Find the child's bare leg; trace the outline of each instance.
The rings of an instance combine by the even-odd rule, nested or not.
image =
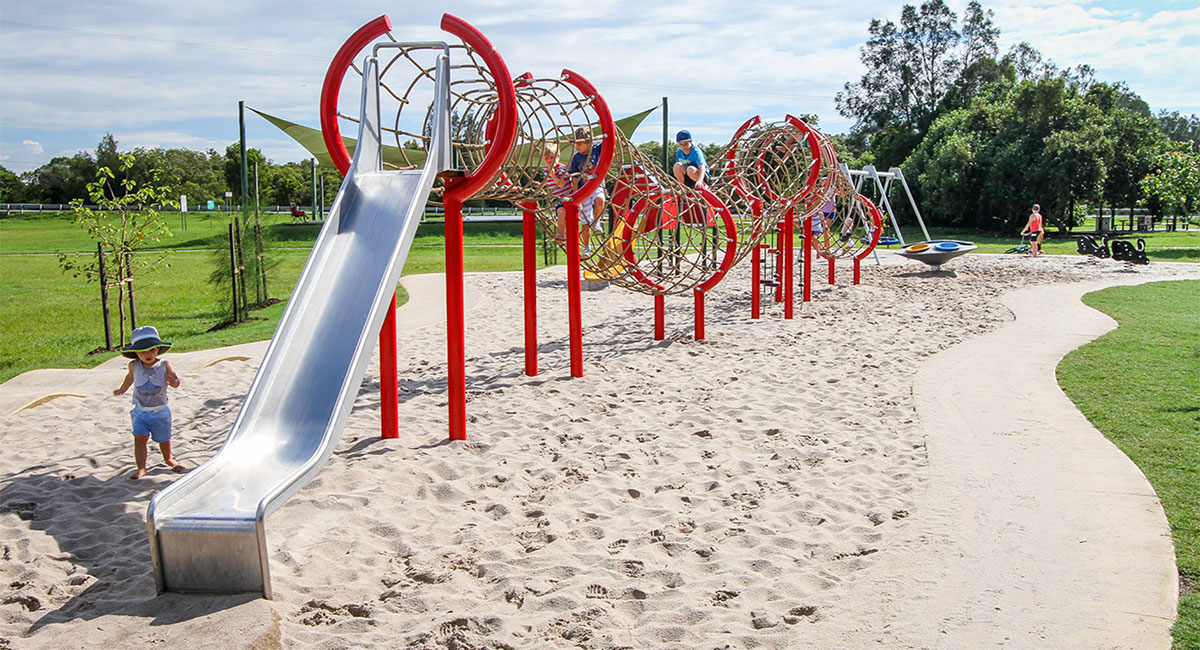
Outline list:
[[[565,242],[566,238],[565,234],[566,230],[566,223],[565,208],[561,207],[557,209],[558,226],[558,230],[554,238],[561,242]]]
[[[134,473],[130,475],[129,479],[138,479],[145,476],[148,450],[149,435],[134,435],[135,445],[135,461],[137,468]]]
[[[173,468],[181,464],[173,458],[171,448],[171,443],[169,440],[158,444],[163,457],[164,461],[168,466]]]

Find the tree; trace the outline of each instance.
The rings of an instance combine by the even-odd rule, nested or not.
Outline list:
[[[991,22],[991,10],[984,11],[977,1],[970,2],[961,33],[955,26],[958,16],[941,0],[928,0],[919,7],[904,5],[899,26],[890,21],[872,20],[869,29],[870,38],[860,51],[860,57],[868,72],[856,83],[847,83],[836,97],[839,113],[857,121],[856,128],[875,131],[890,125],[922,132],[932,121],[942,100],[963,71],[982,60],[995,57],[998,31]]]
[[[835,134],[828,136],[834,148],[840,163],[845,163],[850,169],[858,169],[873,162],[868,153],[865,138],[860,134]]]
[[[18,176],[3,166],[0,166],[0,202],[7,203],[21,202],[25,200],[26,188]]]
[[[1001,60],[1001,64],[1012,67],[1017,81],[1034,80],[1043,77],[1056,75],[1057,67],[1052,62],[1044,60],[1043,55],[1029,43],[1024,41],[1012,47]]]
[[[1052,133],[1046,138],[1040,165],[1050,204],[1057,206],[1057,210],[1047,215],[1050,222],[1068,231],[1080,222],[1083,205],[1099,198],[1107,172],[1104,160],[1112,156],[1112,141],[1105,135],[1103,126],[1093,115],[1074,116],[1078,121]]]
[[[240,143],[232,143],[226,149],[224,159],[224,177],[226,186],[232,190],[235,203],[245,206],[250,204],[252,197],[241,197],[241,152]],[[259,164],[260,169],[266,166],[267,160],[260,150],[251,148],[246,150],[246,163],[248,167],[247,173],[251,175],[255,163]]]
[[[984,11],[978,2],[971,2],[966,9],[961,36],[961,42],[960,59],[958,63],[960,74],[981,62],[994,61],[998,52],[997,41],[1000,35],[1000,31],[991,20],[994,13],[990,10]]]
[[[213,149],[203,152],[181,149],[150,149],[138,148],[133,151],[135,162],[129,173],[130,177],[140,184],[147,184],[156,173],[161,183],[172,188],[172,203],[180,196],[185,194],[193,205],[211,199],[222,197],[226,187],[221,158]]]
[[[1158,124],[1150,115],[1148,106],[1133,93],[1123,91],[1123,84],[1114,85],[1098,84],[1088,93],[1087,100],[1096,105],[1103,112],[1105,119],[1105,130],[1112,142],[1112,155],[1105,161],[1107,172],[1101,198],[1114,212],[1117,207],[1132,209],[1145,196],[1140,181],[1153,171],[1157,157],[1168,148],[1168,139],[1159,129]],[[1110,89],[1115,89],[1120,96],[1114,97]]]
[[[1157,114],[1157,122],[1161,131],[1174,142],[1191,142],[1196,147],[1200,147],[1200,117],[1194,114],[1185,116],[1176,111],[1169,112],[1164,109]]]
[[[1021,82],[1007,88],[997,86],[975,97],[968,106],[940,115],[904,165],[931,223],[1009,232],[1020,227],[1031,204],[1040,202],[1049,221],[1068,231],[1076,225],[1086,203],[1102,198],[1112,204],[1132,205],[1142,197],[1139,182],[1164,144],[1144,103],[1122,84],[1106,84],[1088,80],[1087,70],[1078,70]]]
[[[120,169],[121,161],[117,143],[112,133],[106,133],[101,139],[97,145],[95,155],[95,162],[98,167],[104,167],[111,170]]]
[[[76,220],[100,245],[100,256],[86,263],[81,263],[73,256],[59,253],[59,262],[64,272],[71,271],[76,277],[83,276],[89,280],[101,279],[101,267],[116,275],[103,289],[116,287],[118,291],[120,346],[125,344],[125,296],[129,297],[129,330],[136,328],[136,304],[133,292],[133,277],[159,264],[166,258],[167,250],[150,259],[134,255],[140,248],[172,235],[155,209],[139,207],[159,205],[166,202],[170,189],[153,183],[142,185],[128,178],[116,183],[117,174],[126,175],[136,162],[134,156],[127,154],[119,157],[119,167],[116,173],[104,166],[97,170],[95,181],[87,184],[88,196],[98,209],[84,206],[82,198],[71,201]],[[111,347],[111,341],[106,341],[106,347]]]
[[[261,190],[264,198],[269,203],[277,205],[287,205],[293,202],[308,205],[311,201],[311,184],[310,175],[307,164],[294,162],[290,162],[283,165],[273,167],[267,179],[260,179]]]
[[[1185,145],[1159,155],[1156,162],[1157,170],[1142,181],[1142,187],[1147,195],[1156,199],[1174,214],[1186,217],[1200,211],[1200,155],[1194,146]]]
[[[22,175],[22,179],[27,189],[27,195],[30,200],[48,203],[67,203],[75,199],[83,199],[88,197],[87,184],[96,176],[97,168],[93,159],[85,152],[80,152],[71,157],[56,157],[35,170]]]
[[[636,145],[636,148],[651,160],[658,162],[663,160],[663,149],[661,141],[647,141]],[[673,151],[668,158],[668,162],[673,161]]]
[[[903,7],[899,26],[890,21],[872,20],[869,29],[870,38],[860,51],[860,57],[868,72],[856,83],[847,83],[836,97],[838,112],[856,121],[854,131],[869,134],[871,152],[877,161],[897,161],[906,158],[938,115],[966,103],[988,80],[998,76],[995,61],[999,31],[992,22],[992,13],[973,0],[968,6],[961,30],[956,28],[957,16],[942,0],[928,0],[917,7],[908,4]]]

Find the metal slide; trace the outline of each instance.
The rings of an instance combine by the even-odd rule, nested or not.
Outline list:
[[[265,519],[318,473],[339,441],[435,179],[450,161],[448,47],[438,60],[431,148],[424,170],[382,172],[377,63],[372,55],[364,67],[360,131],[355,157],[226,442],[214,457],[157,495],[151,502],[146,515],[158,591],[218,593],[260,592],[271,598]]]

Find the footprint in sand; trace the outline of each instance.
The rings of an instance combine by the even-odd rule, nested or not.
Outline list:
[[[604,586],[596,584],[588,585],[585,591],[585,597],[590,598],[600,598],[598,599],[608,598],[609,594],[608,590]]]

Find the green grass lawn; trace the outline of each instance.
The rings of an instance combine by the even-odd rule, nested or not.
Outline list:
[[[59,251],[93,255],[96,243],[64,213],[47,213],[0,220],[0,383],[30,369],[93,367],[116,353],[88,354],[105,343],[98,285],[61,273],[55,253]],[[134,278],[139,324],[154,324],[179,353],[271,338],[285,306],[283,302],[251,313],[248,321],[217,330],[211,329],[226,317],[226,295],[207,281],[214,267],[210,249],[227,246],[229,215],[219,213],[190,216],[187,230],[183,230],[180,213],[163,213],[175,235],[161,242],[161,247],[172,251],[165,266]],[[272,297],[286,299],[292,291],[321,226],[292,224],[289,215],[263,215],[264,237],[275,265],[268,276],[268,292]],[[466,271],[505,271],[521,269],[520,223],[467,223],[464,231]],[[439,223],[420,224],[403,273],[408,274],[444,271],[443,225]],[[115,343],[117,339],[115,297],[110,297]],[[408,298],[400,288],[399,304]]]
[[[1086,295],[1083,302],[1112,316],[1121,325],[1115,330],[1067,355],[1058,367],[1058,379],[1065,392],[1096,427],[1140,467],[1158,494],[1170,523],[1182,585],[1178,620],[1173,629],[1175,649],[1200,648],[1200,281],[1173,281],[1107,289]]]

